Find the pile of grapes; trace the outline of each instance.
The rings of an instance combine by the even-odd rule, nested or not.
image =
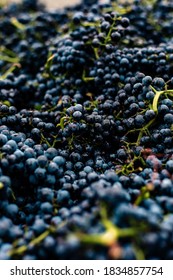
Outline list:
[[[35,0],[24,0],[20,3],[0,7],[0,259],[124,259],[173,259],[173,35],[172,31],[173,21],[173,0],[117,0],[103,5],[96,1],[84,1],[78,5],[60,10],[49,11]]]

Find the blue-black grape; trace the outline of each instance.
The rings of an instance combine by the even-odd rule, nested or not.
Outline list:
[[[173,195],[173,152],[172,148],[173,138],[173,89],[172,2],[160,0],[150,4],[146,1],[135,1],[130,5],[121,1],[102,3],[96,0],[84,0],[80,3],[62,10],[50,11],[37,1],[24,0],[19,4],[11,4],[0,9],[1,20],[0,25],[0,129],[0,259],[136,259],[140,256],[147,259],[172,259]]]

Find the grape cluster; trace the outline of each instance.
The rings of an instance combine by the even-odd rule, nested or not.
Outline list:
[[[35,0],[24,0],[20,3],[0,7],[0,191],[0,259],[135,259],[173,259],[173,98],[173,54],[172,19],[173,5],[172,1],[154,0],[112,1],[103,5],[96,1],[84,1],[80,4],[60,10],[49,11]]]

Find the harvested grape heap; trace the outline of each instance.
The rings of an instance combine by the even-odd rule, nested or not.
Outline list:
[[[82,4],[60,10],[49,11],[36,1],[30,0],[23,0],[21,4],[12,4],[0,8],[0,229],[0,259],[124,259],[173,259],[173,35],[172,31],[173,21],[173,0],[114,1],[106,4],[90,3],[84,0]]]

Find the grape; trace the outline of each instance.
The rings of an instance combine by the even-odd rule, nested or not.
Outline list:
[[[0,26],[0,167],[0,259],[122,259],[126,260],[142,258],[149,259],[173,259],[172,251],[173,207],[173,152],[172,148],[173,126],[173,76],[172,2],[160,0],[152,3],[145,1],[134,1],[130,4],[121,1],[102,3],[95,0],[82,1],[78,4],[65,9],[48,11],[39,1],[24,0],[19,4],[12,4],[0,8],[1,19]]]

